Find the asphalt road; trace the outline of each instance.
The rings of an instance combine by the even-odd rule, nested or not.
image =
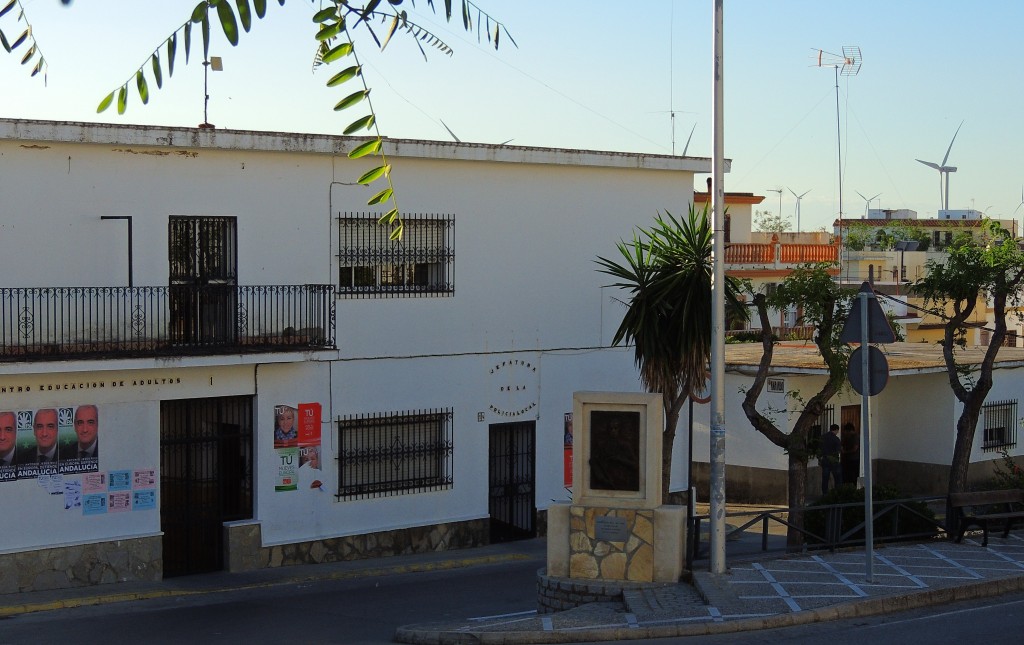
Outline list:
[[[26,615],[0,620],[0,643],[5,645],[42,643],[95,645],[185,643],[324,643],[371,644],[389,643],[398,625],[535,611],[536,605],[536,571],[544,564],[539,560],[517,560],[443,571],[389,575],[377,577],[271,586],[248,590],[101,605]]]

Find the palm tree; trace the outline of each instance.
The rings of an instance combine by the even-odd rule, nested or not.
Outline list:
[[[627,290],[626,311],[612,344],[633,343],[641,381],[648,391],[662,393],[665,416],[662,462],[662,497],[668,498],[672,449],[680,411],[688,396],[705,387],[712,335],[711,304],[712,272],[712,232],[709,222],[707,205],[699,212],[691,205],[686,219],[681,221],[668,212],[655,218],[655,225],[649,229],[638,228],[631,242],[619,241],[617,247],[624,260],[623,264],[598,256],[599,270],[617,279],[611,286]],[[746,319],[747,315],[739,296],[742,291],[740,280],[726,277],[726,305],[730,315]]]

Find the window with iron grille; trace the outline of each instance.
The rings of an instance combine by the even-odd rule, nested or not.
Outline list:
[[[983,431],[982,444],[983,451],[990,452],[1016,446],[1017,440],[1017,400],[1008,400],[984,404],[982,412],[984,425]]]
[[[339,436],[339,480],[337,498],[342,499],[364,499],[449,489],[453,484],[452,469],[453,446],[452,435],[452,409],[414,412],[374,414],[342,418],[337,421]]]
[[[449,215],[413,215],[403,219],[403,234],[400,240],[390,240],[390,227],[378,224],[377,216],[370,214],[339,217],[339,295],[350,297],[386,297],[451,295],[454,291],[454,217]]]

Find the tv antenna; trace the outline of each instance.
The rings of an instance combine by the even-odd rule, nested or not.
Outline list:
[[[801,210],[801,201],[803,197],[811,191],[811,189],[809,189],[803,193],[798,195],[791,188],[787,189],[793,194],[796,200],[795,210],[796,224],[796,231],[798,234],[801,230],[800,220]]]
[[[208,103],[210,97],[208,91],[208,74],[211,69],[218,72],[223,70],[222,60],[221,57],[214,56],[203,60],[204,72],[204,121],[197,127],[205,129],[211,129],[216,127],[208,122]]]
[[[864,219],[869,219],[869,210],[871,201],[872,201],[879,197],[883,193],[879,193],[871,197],[866,197],[858,191],[854,191],[865,201],[865,212]]]
[[[859,46],[843,46],[841,56],[821,49],[816,50],[817,67],[834,67],[835,75],[837,129],[838,183],[839,207],[839,232],[843,234],[843,215],[842,182],[843,177],[842,164],[840,114],[839,89],[838,80],[840,75],[848,77],[855,76],[859,73],[862,65],[862,56]]]
[[[938,171],[940,180],[940,200],[942,200],[943,210],[948,210],[949,206],[949,173],[956,172],[958,167],[946,165],[952,146],[959,131],[963,124],[963,121],[961,121],[940,164],[919,159],[915,159],[919,162]]]
[[[783,191],[782,187],[778,187],[780,188],[768,189],[766,190],[770,192],[774,192],[778,193],[779,197],[779,209],[777,214],[781,219],[782,215],[782,195]]]

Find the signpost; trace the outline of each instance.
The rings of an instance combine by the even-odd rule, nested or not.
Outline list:
[[[841,343],[861,343],[851,356],[848,375],[855,390],[862,395],[861,415],[865,493],[865,528],[866,582],[873,582],[873,492],[871,464],[869,398],[882,390],[887,382],[889,368],[883,354],[869,343],[895,343],[895,336],[869,283],[864,281],[840,336]]]

